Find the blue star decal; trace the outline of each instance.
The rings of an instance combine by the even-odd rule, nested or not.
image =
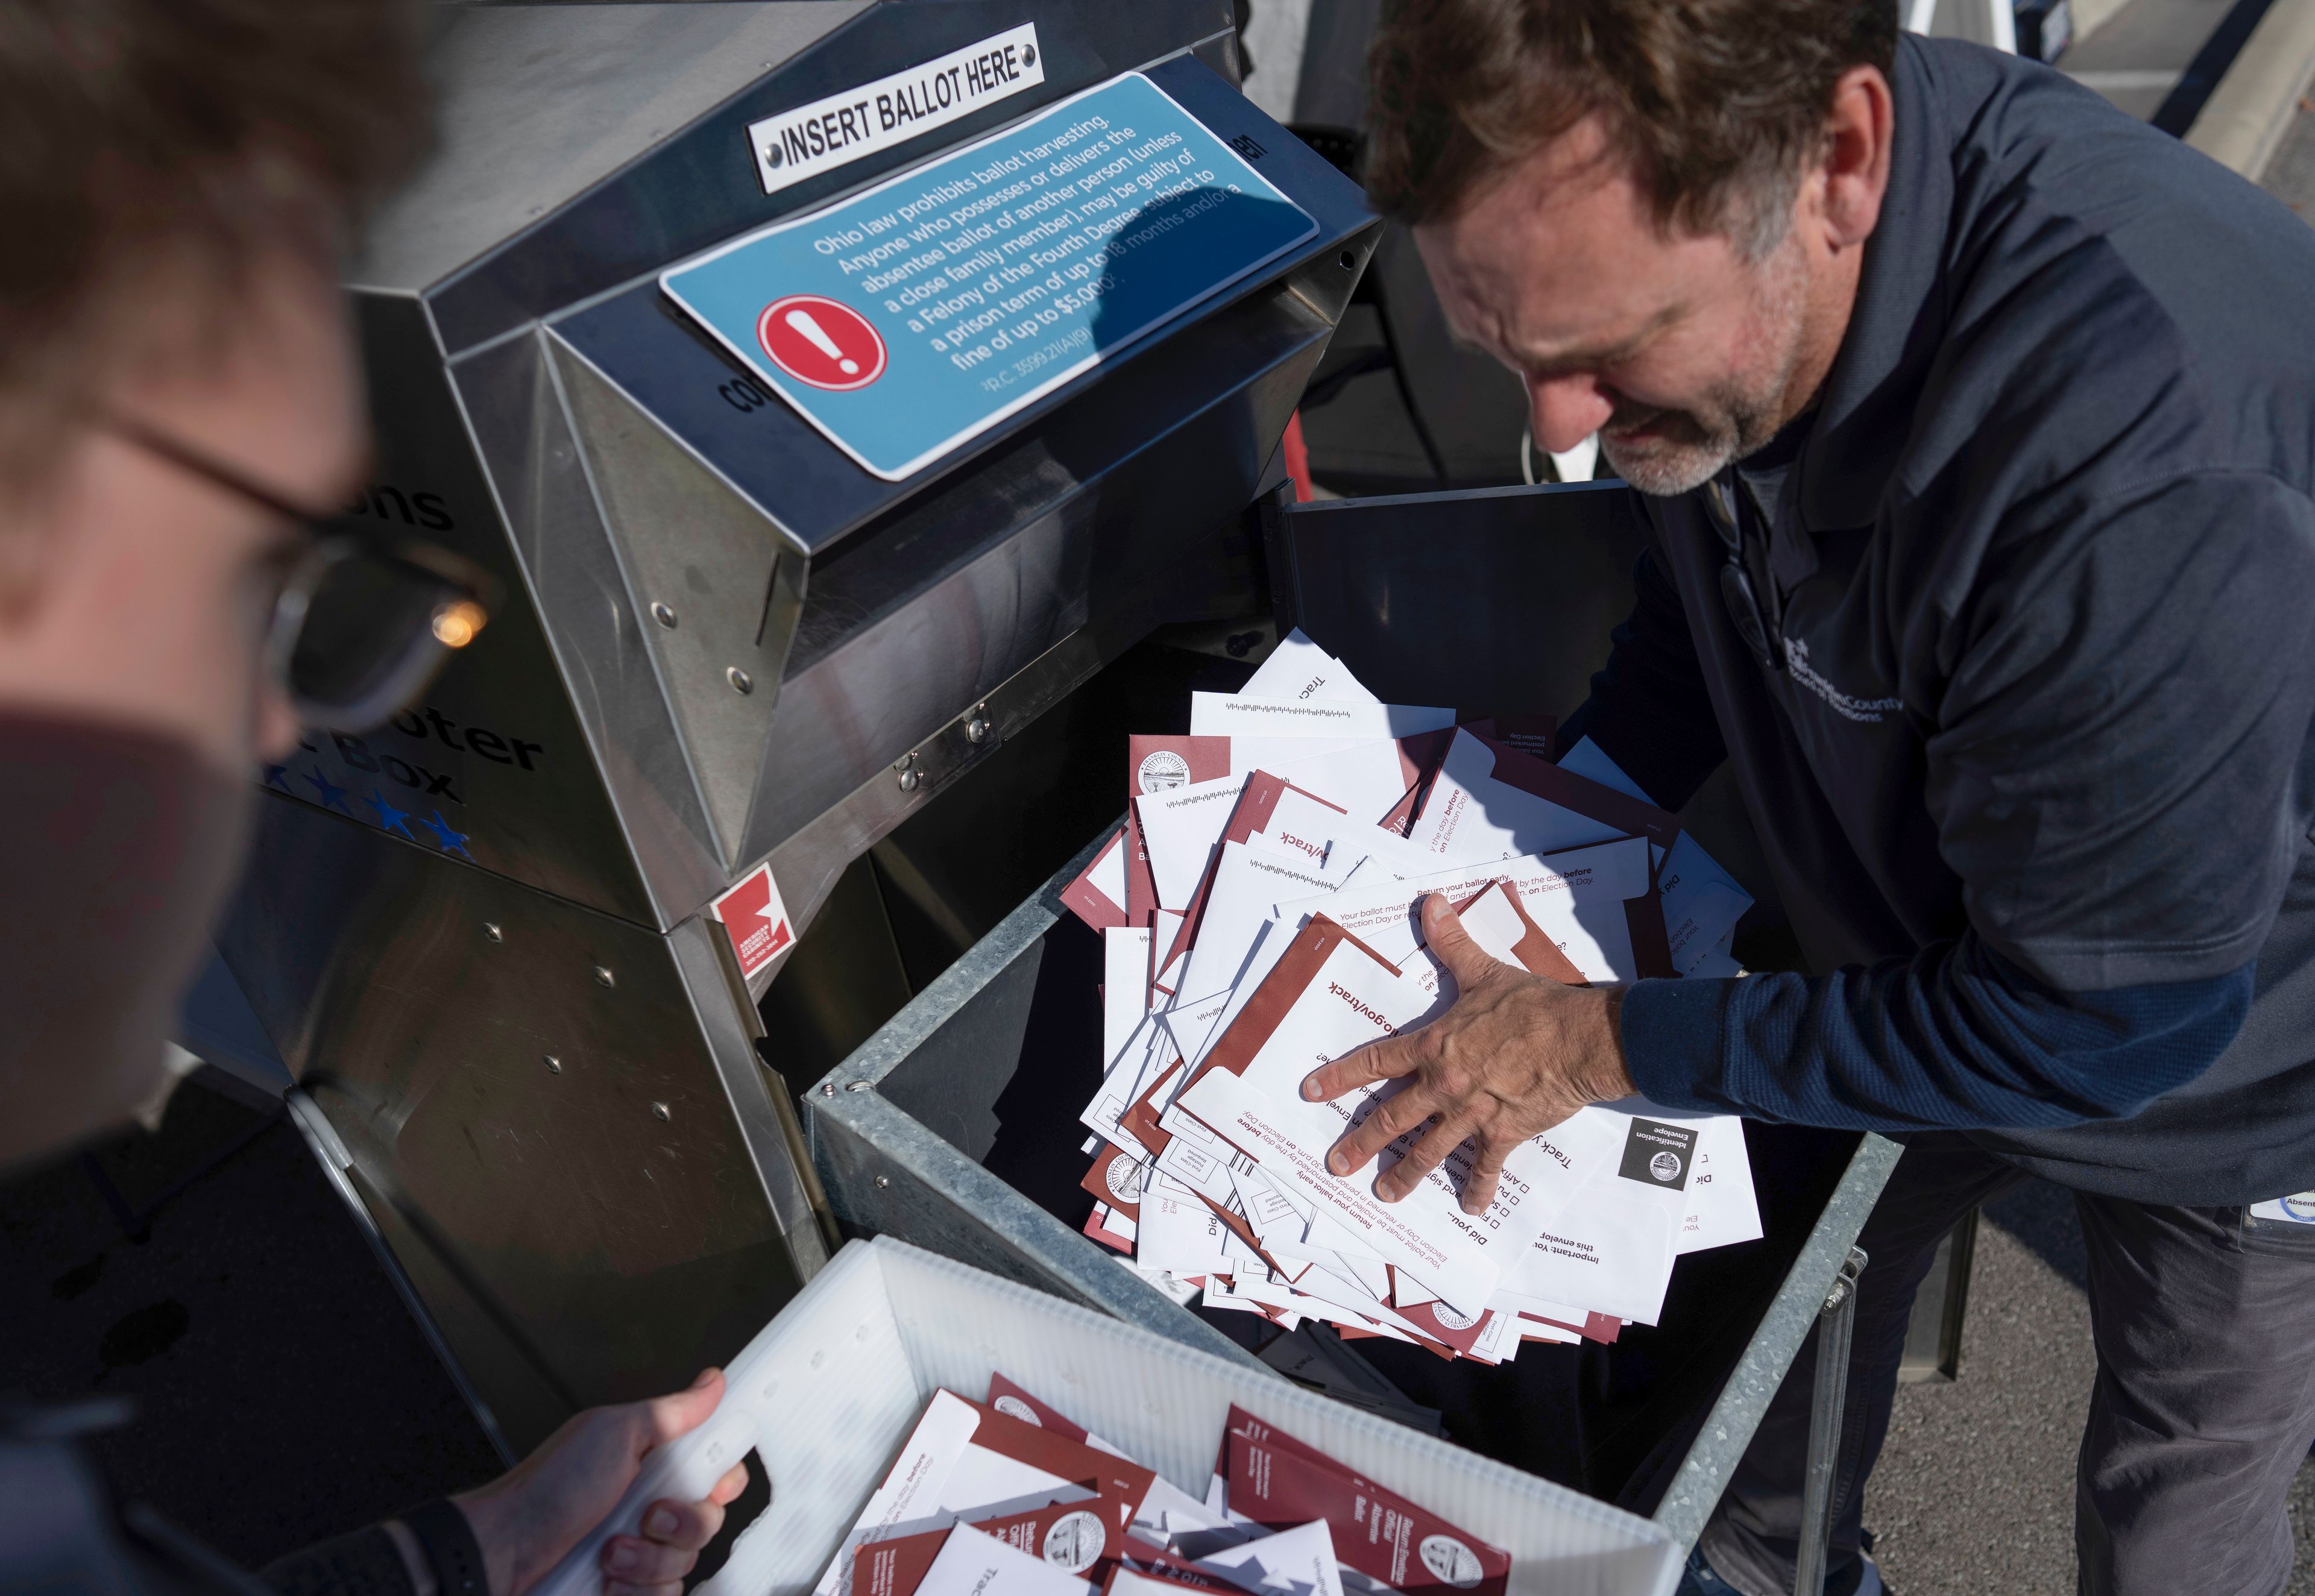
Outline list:
[[[350,815],[353,813],[346,801],[347,790],[339,785],[322,774],[317,765],[312,773],[302,777],[315,788],[320,802],[325,807],[333,807]]]
[[[287,794],[292,792],[287,783],[288,767],[278,763],[268,763],[264,767],[263,785],[278,788]]]
[[[421,818],[420,823],[434,833],[445,852],[455,852],[474,863],[473,856],[463,846],[469,835],[457,832],[440,818],[439,808],[430,818]]]
[[[402,811],[392,805],[374,788],[371,794],[363,800],[377,811],[381,828],[392,831],[395,831],[414,841],[414,836],[404,823],[410,817],[409,811]]]

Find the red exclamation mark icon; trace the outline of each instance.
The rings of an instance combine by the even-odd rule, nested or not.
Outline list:
[[[825,297],[796,294],[773,302],[758,315],[758,339],[765,352],[784,373],[812,386],[843,392],[865,387],[883,374],[887,363],[886,347],[877,332],[856,310]]]

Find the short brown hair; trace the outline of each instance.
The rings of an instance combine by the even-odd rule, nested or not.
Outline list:
[[[424,144],[429,108],[419,69],[420,22],[411,0],[6,0],[0,4],[0,207],[9,235],[0,252],[0,487],[37,467],[48,445],[111,372],[114,346],[137,322],[124,298],[155,259],[185,260],[227,286],[252,258],[298,231],[301,219],[325,234],[342,231],[404,173]]]
[[[1897,32],[1895,0],[1395,0],[1372,45],[1366,183],[1378,208],[1409,225],[1456,215],[1486,180],[1596,113],[1603,120],[1610,154],[1627,164],[1664,230],[1729,234],[1750,253],[1775,244],[1802,164],[1817,156],[1838,78],[1859,63],[1891,72]]]

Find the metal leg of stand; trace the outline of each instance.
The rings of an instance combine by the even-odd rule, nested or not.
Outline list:
[[[1838,1467],[1858,1277],[1868,1260],[1865,1251],[1852,1246],[1827,1296],[1820,1314],[1802,1515],[1796,1570],[1795,1596],[1823,1596],[1829,1552],[1832,1499]]]

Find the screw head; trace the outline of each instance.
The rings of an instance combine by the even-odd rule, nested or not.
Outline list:
[[[607,989],[615,988],[616,979],[613,971],[607,967],[597,965],[593,971],[593,977],[598,985]]]
[[[918,772],[912,768],[900,773],[898,779],[899,788],[905,793],[915,792],[920,785],[921,779]]]
[[[889,1189],[891,1183],[889,1176],[880,1174],[874,1177],[874,1184],[879,1190]]]
[[[651,1104],[651,1112],[655,1118],[662,1122],[671,1122],[671,1113],[669,1104],[664,1102],[655,1101]]]
[[[832,1097],[835,1093],[835,1087],[832,1083],[823,1082],[820,1086],[820,1095],[825,1097]]]
[[[650,607],[651,616],[665,629],[675,629],[678,625],[678,616],[671,607],[662,602],[653,602]]]
[[[965,726],[965,734],[969,742],[977,745],[985,741],[990,733],[991,728],[986,720],[976,714]]]
[[[483,926],[483,932],[487,941],[492,944],[502,944],[504,939],[501,928],[497,923],[484,922]]]
[[[753,681],[748,672],[737,667],[727,668],[727,679],[732,687],[740,694],[746,695],[752,692]]]
[[[558,1057],[554,1054],[544,1055],[544,1062],[549,1073],[556,1075],[563,1073],[563,1066]]]

